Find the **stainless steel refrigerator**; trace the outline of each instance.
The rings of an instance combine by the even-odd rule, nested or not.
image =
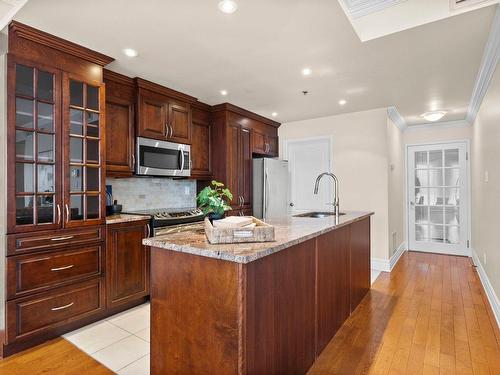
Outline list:
[[[253,213],[256,218],[271,219],[290,216],[289,195],[289,177],[288,162],[283,160],[266,158],[261,158],[257,159],[253,159]]]

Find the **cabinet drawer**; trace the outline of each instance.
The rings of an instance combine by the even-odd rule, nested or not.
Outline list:
[[[7,298],[9,299],[35,292],[37,292],[86,278],[101,275],[102,271],[102,267],[103,245],[97,244],[69,250],[63,250],[54,252],[7,257]]]
[[[82,283],[76,284],[33,296],[22,298],[7,302],[7,339],[8,343],[18,340],[25,340],[35,335],[39,335],[45,332],[86,317],[103,312],[104,306],[104,293],[101,279],[95,279]]]
[[[13,234],[7,236],[8,247],[7,251],[7,255],[13,255],[30,252],[41,251],[59,248],[69,244],[76,244],[87,243],[97,241],[103,241],[105,238],[105,226],[97,226],[78,229],[66,229],[54,231],[46,231],[28,234]]]

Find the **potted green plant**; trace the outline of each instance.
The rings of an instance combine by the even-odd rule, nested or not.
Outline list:
[[[225,188],[223,183],[216,181],[211,181],[211,185],[204,188],[197,196],[198,207],[202,210],[204,214],[208,216],[211,221],[221,219],[225,216],[225,212],[231,209],[228,203],[233,199],[233,196],[229,189]]]

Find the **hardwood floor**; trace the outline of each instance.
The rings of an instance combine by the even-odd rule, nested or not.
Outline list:
[[[392,273],[382,273],[355,312],[344,324],[322,353],[308,375],[330,374],[500,374],[500,332],[475,269],[468,258],[424,253],[408,252],[403,255]]]
[[[114,373],[104,366],[63,338],[59,338],[17,354],[2,360],[0,358],[0,375],[35,375],[39,374],[56,375],[81,375],[85,374],[94,375],[106,375]]]
[[[383,272],[373,285],[372,289],[330,342],[310,370],[308,375],[332,374],[500,374],[500,332],[474,267],[469,258],[412,252],[404,254],[391,274]],[[57,339],[40,346],[0,361],[0,375],[34,374],[112,374],[106,368],[64,339]]]

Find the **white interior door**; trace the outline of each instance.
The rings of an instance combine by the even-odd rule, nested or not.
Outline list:
[[[461,255],[469,255],[468,244],[468,219],[469,215],[468,192],[467,143],[462,142],[440,144],[409,146],[407,155],[408,189],[408,227],[409,249],[412,250]]]
[[[333,201],[332,179],[328,178],[323,179],[317,195],[314,194],[314,187],[315,181],[318,175],[324,172],[330,172],[331,168],[331,140],[329,137],[321,138],[294,140],[288,140],[284,142],[284,149],[286,157],[289,163],[290,179],[290,193],[292,208],[292,213],[298,213],[313,210],[324,210],[327,208],[326,203]]]

